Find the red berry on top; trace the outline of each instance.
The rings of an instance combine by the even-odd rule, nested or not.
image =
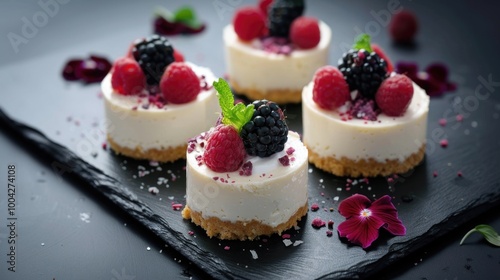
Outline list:
[[[268,11],[269,6],[270,6],[273,1],[274,0],[259,0],[259,1],[258,5],[262,13],[263,13],[265,17],[267,17]]]
[[[372,50],[382,58],[386,62],[387,66],[387,72],[390,73],[394,71],[394,67],[388,56],[385,54],[383,50],[379,45],[375,44],[371,44]]]
[[[173,62],[168,66],[163,75],[160,82],[160,88],[166,101],[175,104],[182,104],[194,101],[201,90],[200,81],[198,77],[191,68],[190,66],[183,62]]]
[[[389,32],[393,39],[397,43],[401,43],[406,44],[412,42],[418,30],[419,25],[415,14],[406,10],[404,10],[394,15],[389,24]]]
[[[349,87],[342,74],[338,69],[332,66],[323,66],[317,70],[314,76],[313,99],[317,104],[320,107],[327,110],[332,110],[341,106],[351,99]]]
[[[216,127],[214,131],[211,132],[206,145],[203,160],[207,167],[216,172],[232,172],[238,170],[246,156],[246,153],[243,142],[237,131],[233,126],[221,124]]]
[[[402,116],[406,111],[411,101],[413,94],[413,87],[412,80],[406,76],[401,74],[397,74],[390,77],[383,81],[378,90],[375,96],[375,100],[378,106],[385,115],[392,116]]]
[[[124,95],[133,95],[141,93],[145,89],[146,83],[145,77],[140,66],[133,58],[123,57],[116,60],[113,67],[111,80],[112,88],[117,92]]]
[[[183,54],[178,51],[179,50],[174,49],[173,56],[174,56],[174,60],[177,62],[184,62],[185,60]]]
[[[292,23],[290,29],[290,38],[293,43],[302,49],[310,49],[315,47],[319,44],[321,35],[320,32],[318,20],[314,18],[302,16],[295,19]]]
[[[249,41],[259,37],[260,35],[264,33],[264,29],[266,28],[266,20],[264,14],[256,7],[244,7],[237,10],[233,19],[233,23],[234,29],[239,38],[244,41]]]

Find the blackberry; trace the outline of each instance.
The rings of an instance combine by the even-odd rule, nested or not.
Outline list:
[[[240,133],[240,135],[243,141],[247,154],[254,156],[267,157],[283,150],[285,144],[288,139],[288,129],[283,112],[276,103],[265,100],[258,100],[253,102],[255,110],[251,120],[244,125]]]
[[[157,35],[152,35],[147,38],[136,41],[133,48],[132,53],[135,59],[139,64],[146,78],[147,84],[151,86],[158,85],[165,70],[168,65],[175,61],[173,48],[170,43],[165,37]]]
[[[302,15],[305,7],[304,0],[274,0],[270,7],[269,6],[268,17],[269,35],[275,37],[283,37],[288,38],[289,34],[290,26],[294,19]]]
[[[380,85],[387,76],[387,62],[374,52],[369,52],[363,49],[359,50],[351,49],[349,52],[345,53],[338,63],[338,68],[342,73],[349,86],[350,91],[358,90],[361,95],[367,98],[373,99]]]

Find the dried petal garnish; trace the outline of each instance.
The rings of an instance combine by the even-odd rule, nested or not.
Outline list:
[[[429,96],[439,96],[443,94],[448,91],[454,91],[456,88],[456,84],[452,82],[448,81],[448,68],[444,64],[440,63],[435,63],[431,64],[422,72],[418,72],[418,67],[416,63],[410,62],[399,62],[396,66],[396,73],[404,74],[413,80],[417,84],[425,90]]]
[[[355,194],[340,203],[338,210],[340,214],[347,220],[338,225],[337,229],[339,233],[340,237],[345,237],[351,242],[365,248],[369,247],[379,236],[379,229],[382,227],[394,235],[406,235],[406,229],[402,223],[398,218],[396,209],[391,201],[391,197],[386,195],[378,199],[372,203],[365,195]]]

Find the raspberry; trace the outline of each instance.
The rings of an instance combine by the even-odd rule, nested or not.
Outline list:
[[[404,10],[394,15],[389,25],[389,30],[390,34],[395,42],[398,43],[407,44],[412,42],[418,30],[418,22],[416,17],[413,13],[409,11]]]
[[[249,41],[254,39],[260,36],[265,28],[265,17],[258,8],[254,7],[243,7],[236,12],[233,19],[233,23],[234,29],[239,38],[244,41]]]
[[[160,88],[166,101],[175,104],[181,104],[193,101],[201,90],[200,81],[198,77],[191,68],[190,66],[183,62],[174,62],[168,66],[161,79]]]
[[[303,16],[295,19],[292,23],[290,29],[290,40],[300,48],[305,49],[310,49],[315,47],[319,44],[320,40],[320,32],[319,25],[317,19],[311,17],[307,17]]]
[[[178,51],[179,50],[174,49],[174,50],[173,54],[175,62],[184,62],[185,60],[183,54]]]
[[[273,1],[274,0],[259,0],[259,1],[258,5],[261,11],[264,15],[266,18],[268,13],[269,7]]]
[[[251,119],[251,120],[244,125],[240,133],[242,139],[247,153],[252,156],[267,157],[284,150],[284,146],[288,139],[288,129],[283,112],[276,103],[265,100],[257,100],[253,102],[255,110]]]
[[[390,77],[383,82],[379,88],[375,96],[375,100],[378,106],[382,112],[389,116],[400,116],[404,114],[409,105],[413,95],[413,87],[411,79],[404,75],[398,74]]]
[[[203,156],[203,160],[207,166],[213,171],[218,172],[232,172],[238,170],[242,163],[246,155],[245,149],[242,140],[234,127],[229,125],[223,125],[221,124],[216,127],[207,140],[205,151]]]
[[[113,89],[119,93],[125,95],[133,95],[141,93],[144,90],[146,83],[145,77],[138,63],[134,59],[126,57],[124,57],[117,60],[114,65],[112,73],[111,81]]]
[[[390,73],[394,71],[394,67],[392,63],[384,52],[382,48],[376,44],[371,44],[372,49],[375,53],[379,55],[379,57],[385,61],[387,66],[387,72]]]
[[[314,76],[313,99],[318,105],[320,107],[327,110],[331,110],[343,105],[346,102],[351,99],[350,94],[349,87],[340,71],[336,68],[332,66],[323,66],[317,70]]]

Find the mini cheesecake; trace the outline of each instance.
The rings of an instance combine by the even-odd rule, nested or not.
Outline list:
[[[241,94],[252,100],[263,99],[272,100],[280,104],[287,103],[297,103],[301,102],[301,96],[302,88],[309,83],[313,76],[316,69],[328,63],[328,55],[331,39],[331,30],[328,25],[320,21],[319,23],[321,38],[319,44],[315,47],[311,49],[295,49],[288,54],[279,54],[270,52],[262,49],[260,39],[255,39],[251,42],[247,42],[240,40],[234,30],[233,25],[227,25],[223,31],[223,36],[226,67],[230,85],[234,89],[236,93]]]
[[[325,110],[319,107],[313,100],[313,85],[312,81],[302,92],[303,132],[303,140],[309,151],[309,159],[312,164],[321,169],[339,176],[365,177],[384,176],[406,172],[413,168],[423,160],[425,153],[427,122],[429,107],[429,97],[424,90],[417,85],[413,83],[413,97],[408,108],[403,116],[394,117],[388,116],[383,113],[379,114],[376,121],[357,119],[346,119],[340,110]]]
[[[211,86],[204,86],[194,101],[183,104],[174,104],[158,102],[154,102],[154,98],[146,91],[136,95],[124,95],[115,91],[111,85],[111,72],[102,82],[101,87],[104,98],[104,103],[107,126],[107,140],[112,150],[119,154],[138,159],[143,159],[164,162],[174,161],[181,158],[185,158],[187,143],[189,139],[210,128],[219,116],[214,112],[220,111],[215,91]],[[197,66],[191,63],[187,63],[200,78],[200,83],[211,85],[216,78],[208,68]]]

